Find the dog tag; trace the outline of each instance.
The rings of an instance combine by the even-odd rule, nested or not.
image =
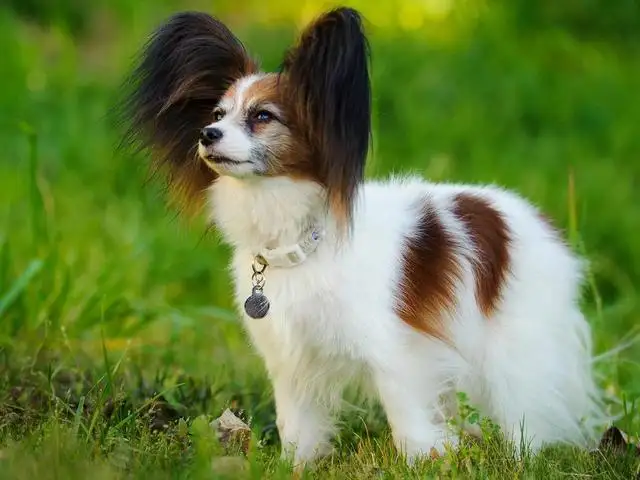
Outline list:
[[[244,308],[248,316],[254,319],[260,319],[266,316],[270,307],[269,301],[263,293],[262,288],[258,286],[253,286],[252,293],[245,301]]]

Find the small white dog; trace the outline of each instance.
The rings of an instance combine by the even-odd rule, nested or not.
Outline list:
[[[344,388],[355,383],[368,385],[385,409],[397,447],[410,458],[443,451],[446,442],[457,442],[445,419],[456,414],[455,392],[461,391],[519,445],[523,440],[535,449],[552,442],[587,444],[602,416],[600,397],[592,375],[590,329],[578,306],[582,266],[544,216],[519,196],[494,187],[431,184],[420,179],[393,179],[382,182],[363,182],[364,168],[370,141],[370,89],[367,42],[358,12],[342,7],[322,15],[303,32],[298,44],[288,52],[279,73],[263,73],[223,23],[203,13],[178,13],[154,33],[142,54],[124,110],[132,122],[128,138],[151,151],[155,166],[167,167],[169,183],[185,208],[209,203],[213,221],[234,248],[233,269],[237,301],[252,341],[263,358],[274,386],[278,427],[285,451],[301,464],[327,452]]]

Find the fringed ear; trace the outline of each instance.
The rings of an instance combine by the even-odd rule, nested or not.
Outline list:
[[[365,164],[371,137],[371,103],[370,82],[368,69],[369,49],[359,12],[349,8],[338,8],[322,15],[302,33],[298,45],[287,53],[282,68],[288,98],[292,101],[296,121],[311,148],[314,162],[318,162],[323,181],[327,189],[329,204],[343,228],[349,227],[351,223],[355,197],[364,176]]]
[[[215,173],[196,157],[200,129],[212,121],[212,111],[231,84],[236,80],[257,70],[257,66],[248,56],[243,46],[224,24],[207,14],[195,12],[186,12],[175,15],[153,33],[140,55],[137,66],[125,84],[126,95],[118,111],[120,118],[129,124],[124,143],[140,150],[150,149],[153,169],[166,171],[170,191],[183,209],[192,213],[202,205],[205,190],[215,179]]]

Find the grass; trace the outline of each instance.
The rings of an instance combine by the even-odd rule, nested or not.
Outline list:
[[[49,27],[31,23],[0,6],[0,43],[5,47],[0,64],[0,200],[0,477],[14,478],[217,478],[224,475],[222,465],[211,460],[228,456],[207,425],[228,406],[251,422],[254,439],[246,463],[226,465],[228,478],[289,478],[291,469],[278,461],[272,394],[261,363],[248,344],[232,308],[226,262],[229,252],[201,224],[186,225],[166,210],[160,186],[147,180],[141,160],[114,152],[120,132],[107,115],[129,59],[153,24],[177,6],[173,1],[149,3],[99,2],[90,27],[80,36],[72,36],[58,17]],[[640,347],[635,340],[640,322],[640,231],[640,159],[637,44],[580,38],[556,28],[520,31],[497,6],[452,36],[374,27],[372,40],[375,101],[375,147],[367,174],[372,177],[411,170],[438,181],[494,182],[518,190],[547,211],[564,229],[573,246],[590,260],[590,275],[585,287],[584,306],[593,327],[596,353],[609,352],[596,364],[599,378],[622,430],[640,435]],[[318,478],[422,478],[426,476],[476,478],[633,478],[639,471],[638,460],[630,456],[553,447],[538,456],[517,458],[488,424],[484,445],[465,444],[459,452],[410,468],[397,461],[381,412],[355,410],[346,413],[337,455],[308,475]],[[260,25],[247,13],[234,16],[233,5],[223,5],[250,47],[261,55],[267,68],[274,67],[293,34],[286,25]],[[450,31],[434,25],[430,32]]]

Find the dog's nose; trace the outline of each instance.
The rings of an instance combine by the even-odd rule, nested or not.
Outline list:
[[[221,139],[224,133],[218,128],[214,127],[206,127],[201,130],[200,137],[200,141],[204,146],[208,146]]]

